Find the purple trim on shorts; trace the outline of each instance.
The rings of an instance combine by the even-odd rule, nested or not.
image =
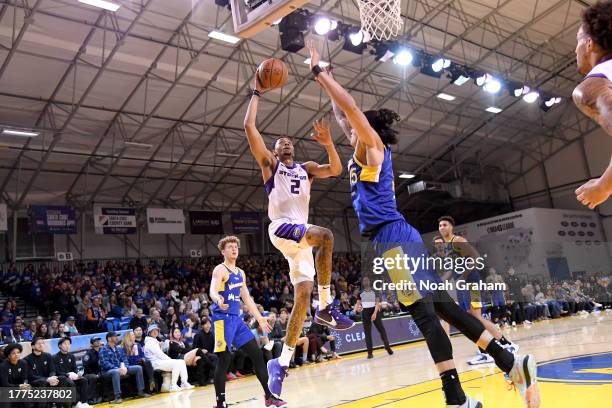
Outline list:
[[[278,159],[273,173],[271,176],[264,184],[267,195],[269,195],[274,187],[274,178],[279,166],[280,162]]]
[[[602,78],[606,78],[608,77],[604,74],[600,73],[594,73],[596,74],[591,74],[586,76],[585,79],[588,78],[595,78],[593,77]]]
[[[284,223],[278,227],[274,233],[277,237],[285,239],[292,240],[298,243],[300,242],[305,234],[307,229],[305,224],[300,224]]]

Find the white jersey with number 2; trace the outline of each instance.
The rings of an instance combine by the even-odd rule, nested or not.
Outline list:
[[[311,182],[308,174],[305,168],[302,164],[294,162],[292,167],[287,166],[279,160],[273,174],[265,184],[266,191],[269,197],[268,214],[271,221],[282,219],[290,220],[295,223],[304,224],[308,223],[309,206]]]

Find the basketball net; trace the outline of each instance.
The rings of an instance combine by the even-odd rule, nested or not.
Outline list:
[[[370,34],[370,38],[381,41],[390,39],[399,35],[403,26],[403,20],[401,14],[401,0],[357,0],[359,8],[362,26],[362,31]]]

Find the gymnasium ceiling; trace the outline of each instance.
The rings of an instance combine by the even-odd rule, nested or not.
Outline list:
[[[231,45],[207,37],[212,29],[233,33],[230,10],[215,5],[214,0],[122,0],[119,12],[111,13],[70,0],[4,0],[0,5],[0,124],[39,129],[41,136],[29,139],[0,135],[0,192],[10,206],[38,203],[69,203],[79,207],[94,203],[116,203],[189,208],[263,210],[267,204],[260,172],[251,156],[242,129],[248,90],[258,63],[272,55],[288,63],[290,78],[284,89],[268,93],[260,105],[259,124],[269,146],[279,134],[293,136],[298,160],[324,160],[323,149],[310,139],[312,121],[330,108],[304,62],[306,49],[294,55],[281,50],[277,27],[270,28],[251,39]],[[576,111],[569,96],[580,77],[575,68],[575,35],[586,1],[567,0],[402,0],[405,42],[430,53],[440,53],[458,63],[480,69],[565,97],[563,102],[545,114],[538,106],[510,97],[507,92],[493,97],[470,83],[457,88],[444,75],[440,80],[421,74],[414,67],[376,62],[368,52],[361,56],[342,50],[342,41],[328,43],[309,33],[336,67],[336,77],[365,109],[388,107],[401,113],[401,141],[394,155],[394,170],[415,173],[426,180],[447,182],[462,177],[483,178],[502,185],[510,183],[566,143],[593,129],[594,125]],[[320,214],[350,207],[346,170],[341,178],[315,182],[311,204]],[[359,13],[353,0],[323,0],[309,3],[306,7],[358,26]],[[337,127],[333,129],[340,154],[345,164],[352,151]],[[408,199],[405,180],[396,179],[400,205]],[[124,140],[153,145],[148,151],[123,145]],[[452,103],[435,98],[442,91],[458,97]],[[505,110],[497,116],[483,111],[492,104]]]

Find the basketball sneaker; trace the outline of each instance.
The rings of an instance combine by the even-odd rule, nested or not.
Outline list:
[[[279,358],[268,361],[267,365],[267,369],[269,377],[268,382],[268,387],[271,393],[277,396],[281,395],[283,381],[288,374],[288,366],[280,366]]]
[[[537,380],[537,363],[534,355],[528,354],[530,355],[519,356],[515,356],[514,364],[509,374],[509,377],[515,389],[518,390],[525,403],[526,408],[539,408],[541,400]]]
[[[286,407],[287,403],[284,401],[278,398],[273,395],[272,394],[269,398],[265,399],[265,406],[268,407],[272,406],[273,407]]]
[[[503,349],[504,348],[515,355],[519,350],[519,345],[515,343],[511,342],[508,344],[502,345]]]
[[[356,323],[341,313],[330,304],[325,309],[321,310],[317,309],[314,319],[316,323],[326,326],[333,330],[347,330],[352,328]]]
[[[488,354],[479,352],[476,357],[468,362],[469,365],[477,365],[493,363],[495,362],[493,358]]]
[[[483,408],[483,406],[481,402],[468,396],[466,396],[467,398],[466,402],[464,404],[460,405],[448,405],[445,407],[450,408]]]

